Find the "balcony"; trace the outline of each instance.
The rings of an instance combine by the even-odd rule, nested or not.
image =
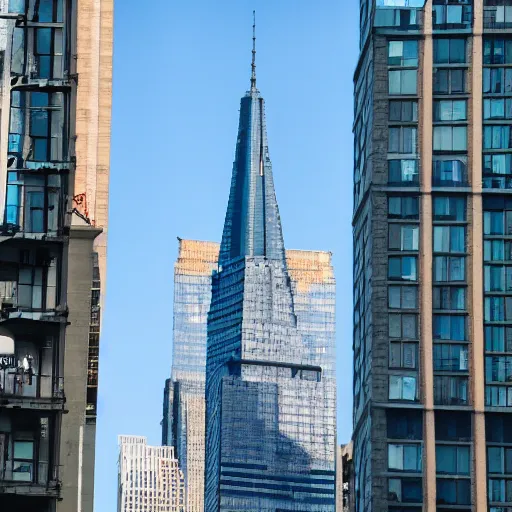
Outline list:
[[[484,29],[495,30],[504,30],[512,28],[512,6],[507,6],[504,5],[500,6],[488,6],[484,7],[484,14],[483,18],[484,22]]]

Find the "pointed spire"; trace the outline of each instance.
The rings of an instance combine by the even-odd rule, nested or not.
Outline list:
[[[253,37],[252,62],[251,66],[252,70],[251,79],[251,92],[256,91],[256,65],[255,61],[256,55],[256,30],[255,11],[253,11]]]

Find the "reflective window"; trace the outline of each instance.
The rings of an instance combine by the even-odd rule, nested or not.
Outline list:
[[[447,39],[434,39],[434,64],[445,64],[464,63],[466,62],[465,47],[466,43],[465,39],[459,39],[451,38]]]

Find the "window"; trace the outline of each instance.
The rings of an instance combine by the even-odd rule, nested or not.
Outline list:
[[[490,326],[488,325],[484,327],[484,332],[486,351],[491,352],[512,352],[512,328],[503,326]]]
[[[484,64],[512,64],[512,40],[508,39],[486,38],[484,40]]]
[[[434,39],[434,64],[445,64],[464,63],[466,62],[465,47],[465,39]]]
[[[484,240],[484,261],[512,261],[512,242],[508,241],[500,240]]]
[[[488,443],[512,443],[512,415],[506,414],[498,414],[486,413],[486,439]]]
[[[63,32],[61,28],[45,28],[35,28],[35,43],[34,56],[36,64],[37,74],[37,78],[62,78],[63,66]]]
[[[418,305],[418,290],[416,286],[397,286],[393,285],[388,287],[388,307],[392,309],[417,309]]]
[[[449,220],[456,221],[466,221],[466,202],[465,198],[456,196],[435,196],[433,200],[434,214],[434,221],[445,221]]]
[[[434,121],[463,121],[467,120],[467,110],[466,106],[467,104],[466,100],[441,100],[439,101],[434,101]]]
[[[489,479],[488,484],[489,502],[512,502],[512,480],[498,479]],[[505,511],[505,509],[499,509],[501,510]]]
[[[390,184],[399,184],[403,186],[419,186],[419,178],[417,160],[388,160],[388,180]]]
[[[434,132],[434,140],[433,149],[436,151],[466,151],[467,147],[467,126],[434,126],[433,130]]]
[[[512,448],[496,447],[487,447],[488,473],[500,474],[507,473],[512,473]]]
[[[417,149],[417,129],[414,127],[389,127],[389,142],[388,151],[391,153],[400,153],[415,154]]]
[[[417,324],[417,315],[413,314],[400,314],[394,313],[388,315],[388,329],[390,338],[403,339],[418,339]]]
[[[455,5],[450,4],[446,5],[432,5],[433,13],[433,25],[470,25],[472,21],[472,10],[471,5]]]
[[[512,407],[512,387],[508,386],[503,386],[489,385],[485,387],[485,405],[493,407]]]
[[[471,441],[472,435],[471,431],[472,429],[471,413],[466,412],[444,411],[435,411],[435,437],[437,441],[460,441],[467,442]]]
[[[469,446],[441,445],[436,445],[436,470],[438,474],[448,474],[469,475],[470,471],[470,450]]]
[[[492,94],[493,93],[508,93],[512,92],[512,68],[483,68],[483,92]]]
[[[484,291],[489,292],[497,292],[512,291],[512,267],[508,267],[495,265],[484,265]]]
[[[409,251],[417,251],[419,243],[419,227],[411,225],[389,224],[388,227],[388,247],[390,250]]]
[[[437,405],[466,405],[468,402],[468,377],[446,376],[434,375],[434,403]]]
[[[463,186],[467,184],[466,173],[466,163],[461,159],[456,159],[450,160],[435,158],[434,156],[433,163],[433,186],[446,186],[450,187],[455,186]]]
[[[484,119],[512,119],[512,99],[498,98],[500,99],[484,99]]]
[[[435,253],[441,252],[452,253],[465,251],[465,228],[462,226],[434,226],[433,228],[434,242],[433,247]]]
[[[33,481],[34,475],[34,441],[17,441],[16,439],[13,443],[13,460],[12,479],[15,481],[20,481],[29,482]]]
[[[437,504],[464,505],[469,505],[471,502],[471,496],[470,479],[453,479],[437,478]]]
[[[434,69],[434,94],[450,94],[465,93],[465,69]]]
[[[434,282],[460,282],[465,280],[465,257],[434,256]]]
[[[485,360],[486,372],[485,370],[486,378],[486,382],[495,382],[508,383],[512,382],[512,356],[486,356]]]
[[[388,66],[416,67],[418,64],[418,40],[405,40],[403,41],[388,41]]]
[[[388,469],[391,471],[399,471],[422,472],[422,448],[420,444],[388,444]]]
[[[466,309],[465,298],[465,288],[461,287],[449,286],[439,287],[441,286],[433,286],[433,308],[443,310],[455,310],[462,311]]]
[[[388,199],[388,218],[405,219],[419,219],[419,198],[416,196],[390,196]]]
[[[387,421],[387,438],[393,439],[421,440],[423,436],[423,417],[421,411],[408,409],[389,409],[386,411]]]
[[[388,79],[389,81],[389,95],[417,95],[417,70],[413,69],[414,70],[390,70]]]
[[[400,503],[421,503],[423,500],[422,487],[422,483],[421,479],[399,478],[390,478],[388,481],[388,501]]]
[[[439,344],[435,343],[433,349],[434,371],[468,371],[468,345],[452,344],[445,343]]]
[[[485,297],[484,302],[484,320],[487,322],[508,321],[512,320],[512,297],[497,297],[493,296],[491,297]]]
[[[418,103],[415,101],[398,101],[394,100],[389,102],[389,120],[397,122],[416,122],[418,119]]]
[[[43,267],[22,266],[19,271],[18,292],[18,306],[22,307],[39,309],[42,308],[43,271]]]
[[[484,235],[512,235],[512,211],[484,211]]]
[[[390,280],[398,280],[417,281],[417,258],[412,256],[403,256],[401,257],[389,257],[388,262],[388,276]]]
[[[28,15],[28,21],[31,21],[43,23],[49,23],[53,22],[58,23],[63,23],[63,0],[40,0],[37,2],[31,2],[32,8],[26,9],[25,0],[9,0],[9,12],[19,13]]]
[[[508,28],[512,20],[512,7],[507,0],[493,0],[490,2],[486,0],[484,11],[484,28],[499,29]],[[504,510],[499,512],[509,512]],[[486,7],[491,6],[493,7]]]
[[[459,315],[434,315],[434,339],[447,340],[462,341],[466,340],[465,329],[465,316]]]
[[[485,149],[512,149],[511,133],[509,125],[493,125],[491,126],[484,126],[484,140],[483,144]]]
[[[417,368],[417,358],[418,348],[417,343],[390,342],[389,363],[389,368],[396,368],[413,369]]]
[[[415,376],[393,375],[389,375],[389,399],[393,400],[416,401],[417,397],[417,380]]]

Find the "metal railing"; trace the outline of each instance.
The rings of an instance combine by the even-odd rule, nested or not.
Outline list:
[[[32,374],[24,369],[12,368],[0,369],[0,396],[8,396],[24,398],[64,398],[63,378],[49,375],[42,375]]]

